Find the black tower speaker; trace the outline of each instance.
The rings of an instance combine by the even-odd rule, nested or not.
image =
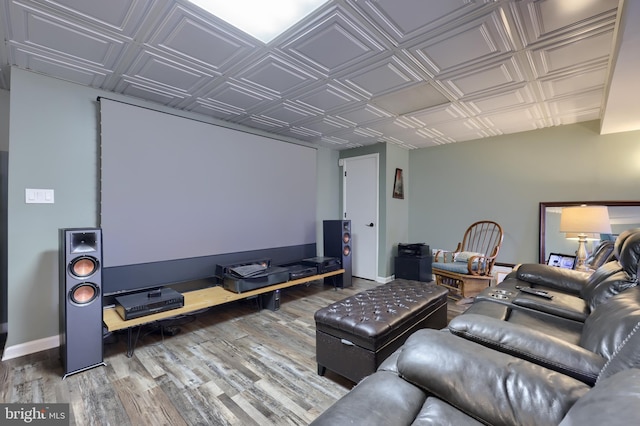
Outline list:
[[[65,376],[103,364],[102,271],[102,249],[101,230],[96,228],[59,229],[59,279],[60,295],[59,315],[60,323],[60,354]]]
[[[323,225],[324,257],[334,257],[340,259],[345,272],[341,275],[325,278],[325,282],[333,284],[337,287],[352,287],[352,254],[351,231],[351,220],[324,220]]]

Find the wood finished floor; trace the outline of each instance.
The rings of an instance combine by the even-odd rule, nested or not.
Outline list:
[[[353,383],[330,372],[323,376],[318,376],[315,360],[315,333],[314,312],[330,303],[380,284],[355,278],[353,287],[335,291],[320,281],[287,289],[282,292],[280,310],[274,312],[267,310],[258,311],[254,300],[234,302],[174,321],[182,331],[175,336],[163,338],[149,327],[142,329],[133,357],[126,357],[126,335],[121,333],[112,336],[116,342],[105,344],[105,365],[62,379],[62,371],[57,348],[6,361],[0,363],[0,402],[70,403],[71,425],[261,425],[306,425],[353,387]],[[449,319],[463,311],[465,307],[449,302]]]

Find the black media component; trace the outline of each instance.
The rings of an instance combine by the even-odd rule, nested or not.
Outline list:
[[[281,292],[280,289],[265,293],[260,295],[261,299],[261,304],[262,308],[271,310],[276,311],[280,309],[280,300]]]
[[[405,257],[397,256],[395,259],[395,278],[398,278],[412,280],[427,282],[433,281],[432,270],[432,256],[418,257]]]
[[[222,282],[225,276],[230,273],[232,269],[244,266],[256,265],[260,265],[267,268],[271,266],[271,259],[263,258],[265,259],[257,259],[238,262],[226,264],[217,264],[215,271],[215,276],[218,280]]]
[[[325,283],[333,285],[336,287],[352,287],[352,251],[351,220],[325,220],[323,223],[323,240],[324,256],[340,258],[341,267],[345,272],[340,275],[325,278]]]
[[[270,266],[270,260],[265,260],[255,261],[223,266],[218,265],[217,271],[224,273],[222,285],[226,290],[241,293],[272,285],[288,282],[290,273],[288,267],[274,266]]]
[[[63,377],[104,364],[103,357],[102,279],[102,236],[100,228],[71,228],[59,230],[59,308],[60,354],[64,373]]]
[[[341,260],[336,257],[314,257],[308,258],[302,260],[303,265],[307,265],[315,268],[318,274],[322,274],[334,271],[341,269]]]
[[[116,303],[115,308],[123,320],[128,320],[156,313],[179,308],[184,306],[184,296],[176,290],[166,287],[160,289],[160,294],[151,296],[151,292],[142,292],[119,296],[115,298]]]
[[[398,257],[422,257],[431,256],[430,246],[423,243],[412,243],[408,244],[398,243]]]
[[[290,280],[300,279],[319,274],[318,273],[317,265],[307,265],[300,263],[301,264],[284,265],[289,271],[289,276]]]

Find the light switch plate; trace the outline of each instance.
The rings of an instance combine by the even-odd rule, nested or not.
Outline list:
[[[54,189],[37,189],[25,188],[25,203],[54,203]]]

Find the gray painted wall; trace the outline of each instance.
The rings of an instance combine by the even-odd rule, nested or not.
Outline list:
[[[11,106],[9,144],[10,151],[8,203],[8,333],[7,348],[24,344],[37,350],[57,345],[58,329],[58,228],[89,227],[98,225],[99,179],[99,113],[96,98],[102,96],[174,113],[177,111],[54,79],[18,69],[12,69],[10,100]],[[337,193],[326,188],[335,188],[338,174],[337,154],[319,149],[318,162],[318,190],[322,192],[317,206],[319,220],[339,214]],[[25,204],[24,188],[49,188],[55,190],[55,204]],[[203,118],[185,112],[185,116]]]
[[[413,238],[427,242],[433,248],[454,249],[469,225],[478,220],[487,219],[495,220],[504,228],[505,238],[497,261],[509,263],[538,262],[538,237],[539,231],[538,202],[556,201],[640,200],[640,162],[640,131],[599,136],[598,121],[588,122],[410,151],[409,166],[411,170],[409,216],[409,233]]]

